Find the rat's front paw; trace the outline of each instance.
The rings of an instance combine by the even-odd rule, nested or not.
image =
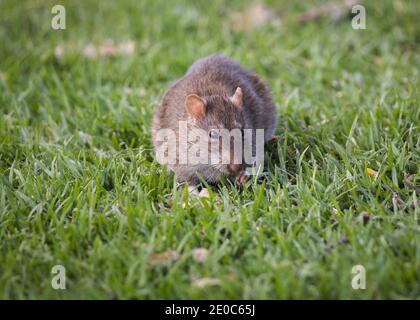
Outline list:
[[[238,184],[242,184],[246,182],[249,178],[249,173],[247,171],[243,171],[237,175],[235,179],[235,182]]]
[[[188,189],[189,196],[197,196],[201,198],[202,197],[210,197],[209,192],[207,189],[208,188],[202,188],[199,192],[199,189],[195,186],[189,186]]]

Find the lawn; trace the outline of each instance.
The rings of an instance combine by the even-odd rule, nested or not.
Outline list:
[[[51,29],[51,9],[57,1],[5,1],[0,1],[0,298],[95,299],[230,298],[247,299],[420,298],[420,88],[419,84],[420,48],[420,1],[362,1],[366,8],[366,30],[353,30],[350,17],[335,19],[328,17],[299,23],[299,16],[323,1],[266,1],[256,16],[245,13],[257,1],[61,1],[66,10],[66,30]],[[210,190],[210,198],[188,198],[187,189],[154,160],[150,131],[152,112],[168,85],[181,76],[196,59],[220,51],[260,74],[271,86],[277,109],[277,146],[266,152],[266,170],[263,181],[250,180],[241,191],[227,181]],[[52,289],[53,266],[62,264],[66,273],[66,290]],[[354,290],[352,267],[361,264],[366,272],[366,289]]]

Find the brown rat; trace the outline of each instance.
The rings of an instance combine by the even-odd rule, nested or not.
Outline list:
[[[222,55],[217,54],[203,58],[192,64],[185,75],[170,86],[164,95],[155,112],[152,125],[152,139],[156,152],[166,142],[168,150],[174,145],[179,146],[180,141],[186,141],[185,131],[181,131],[179,123],[186,123],[188,130],[199,129],[204,130],[206,137],[210,136],[209,141],[201,142],[211,155],[214,150],[210,143],[212,139],[219,139],[215,129],[240,129],[264,129],[264,143],[274,138],[276,118],[274,103],[266,83],[255,74],[242,68],[240,64]],[[168,168],[175,172],[178,181],[194,184],[198,182],[200,177],[210,183],[215,182],[223,175],[238,182],[246,181],[245,165],[236,158],[234,158],[232,149],[228,150],[231,157],[228,163],[220,164],[183,162],[179,159],[186,152],[177,147],[175,161],[167,164]],[[175,134],[175,141],[161,139],[158,133],[162,129],[171,129]],[[188,146],[193,145],[195,141],[188,141]],[[220,151],[227,146],[220,146]]]

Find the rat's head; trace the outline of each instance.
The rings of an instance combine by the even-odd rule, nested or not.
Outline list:
[[[199,131],[206,135],[206,142],[209,155],[215,152],[219,149],[219,159],[218,163],[212,163],[212,165],[225,174],[236,176],[244,170],[243,159],[242,153],[238,154],[234,152],[234,144],[239,142],[231,137],[226,137],[226,132],[236,135],[239,131],[240,139],[240,143],[242,143],[242,134],[244,126],[242,91],[239,86],[232,96],[213,95],[202,97],[195,94],[191,94],[186,97],[185,104],[186,110],[189,116],[190,122],[195,129],[202,129]]]

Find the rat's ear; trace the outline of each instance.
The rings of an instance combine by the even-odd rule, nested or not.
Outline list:
[[[242,102],[243,95],[242,94],[242,89],[239,87],[238,87],[235,92],[233,96],[230,97],[231,102],[237,107],[240,108],[242,107],[243,100]]]
[[[192,115],[195,119],[198,119],[204,117],[205,113],[206,105],[205,101],[202,98],[195,94],[191,94],[186,97],[185,104],[187,112]]]

